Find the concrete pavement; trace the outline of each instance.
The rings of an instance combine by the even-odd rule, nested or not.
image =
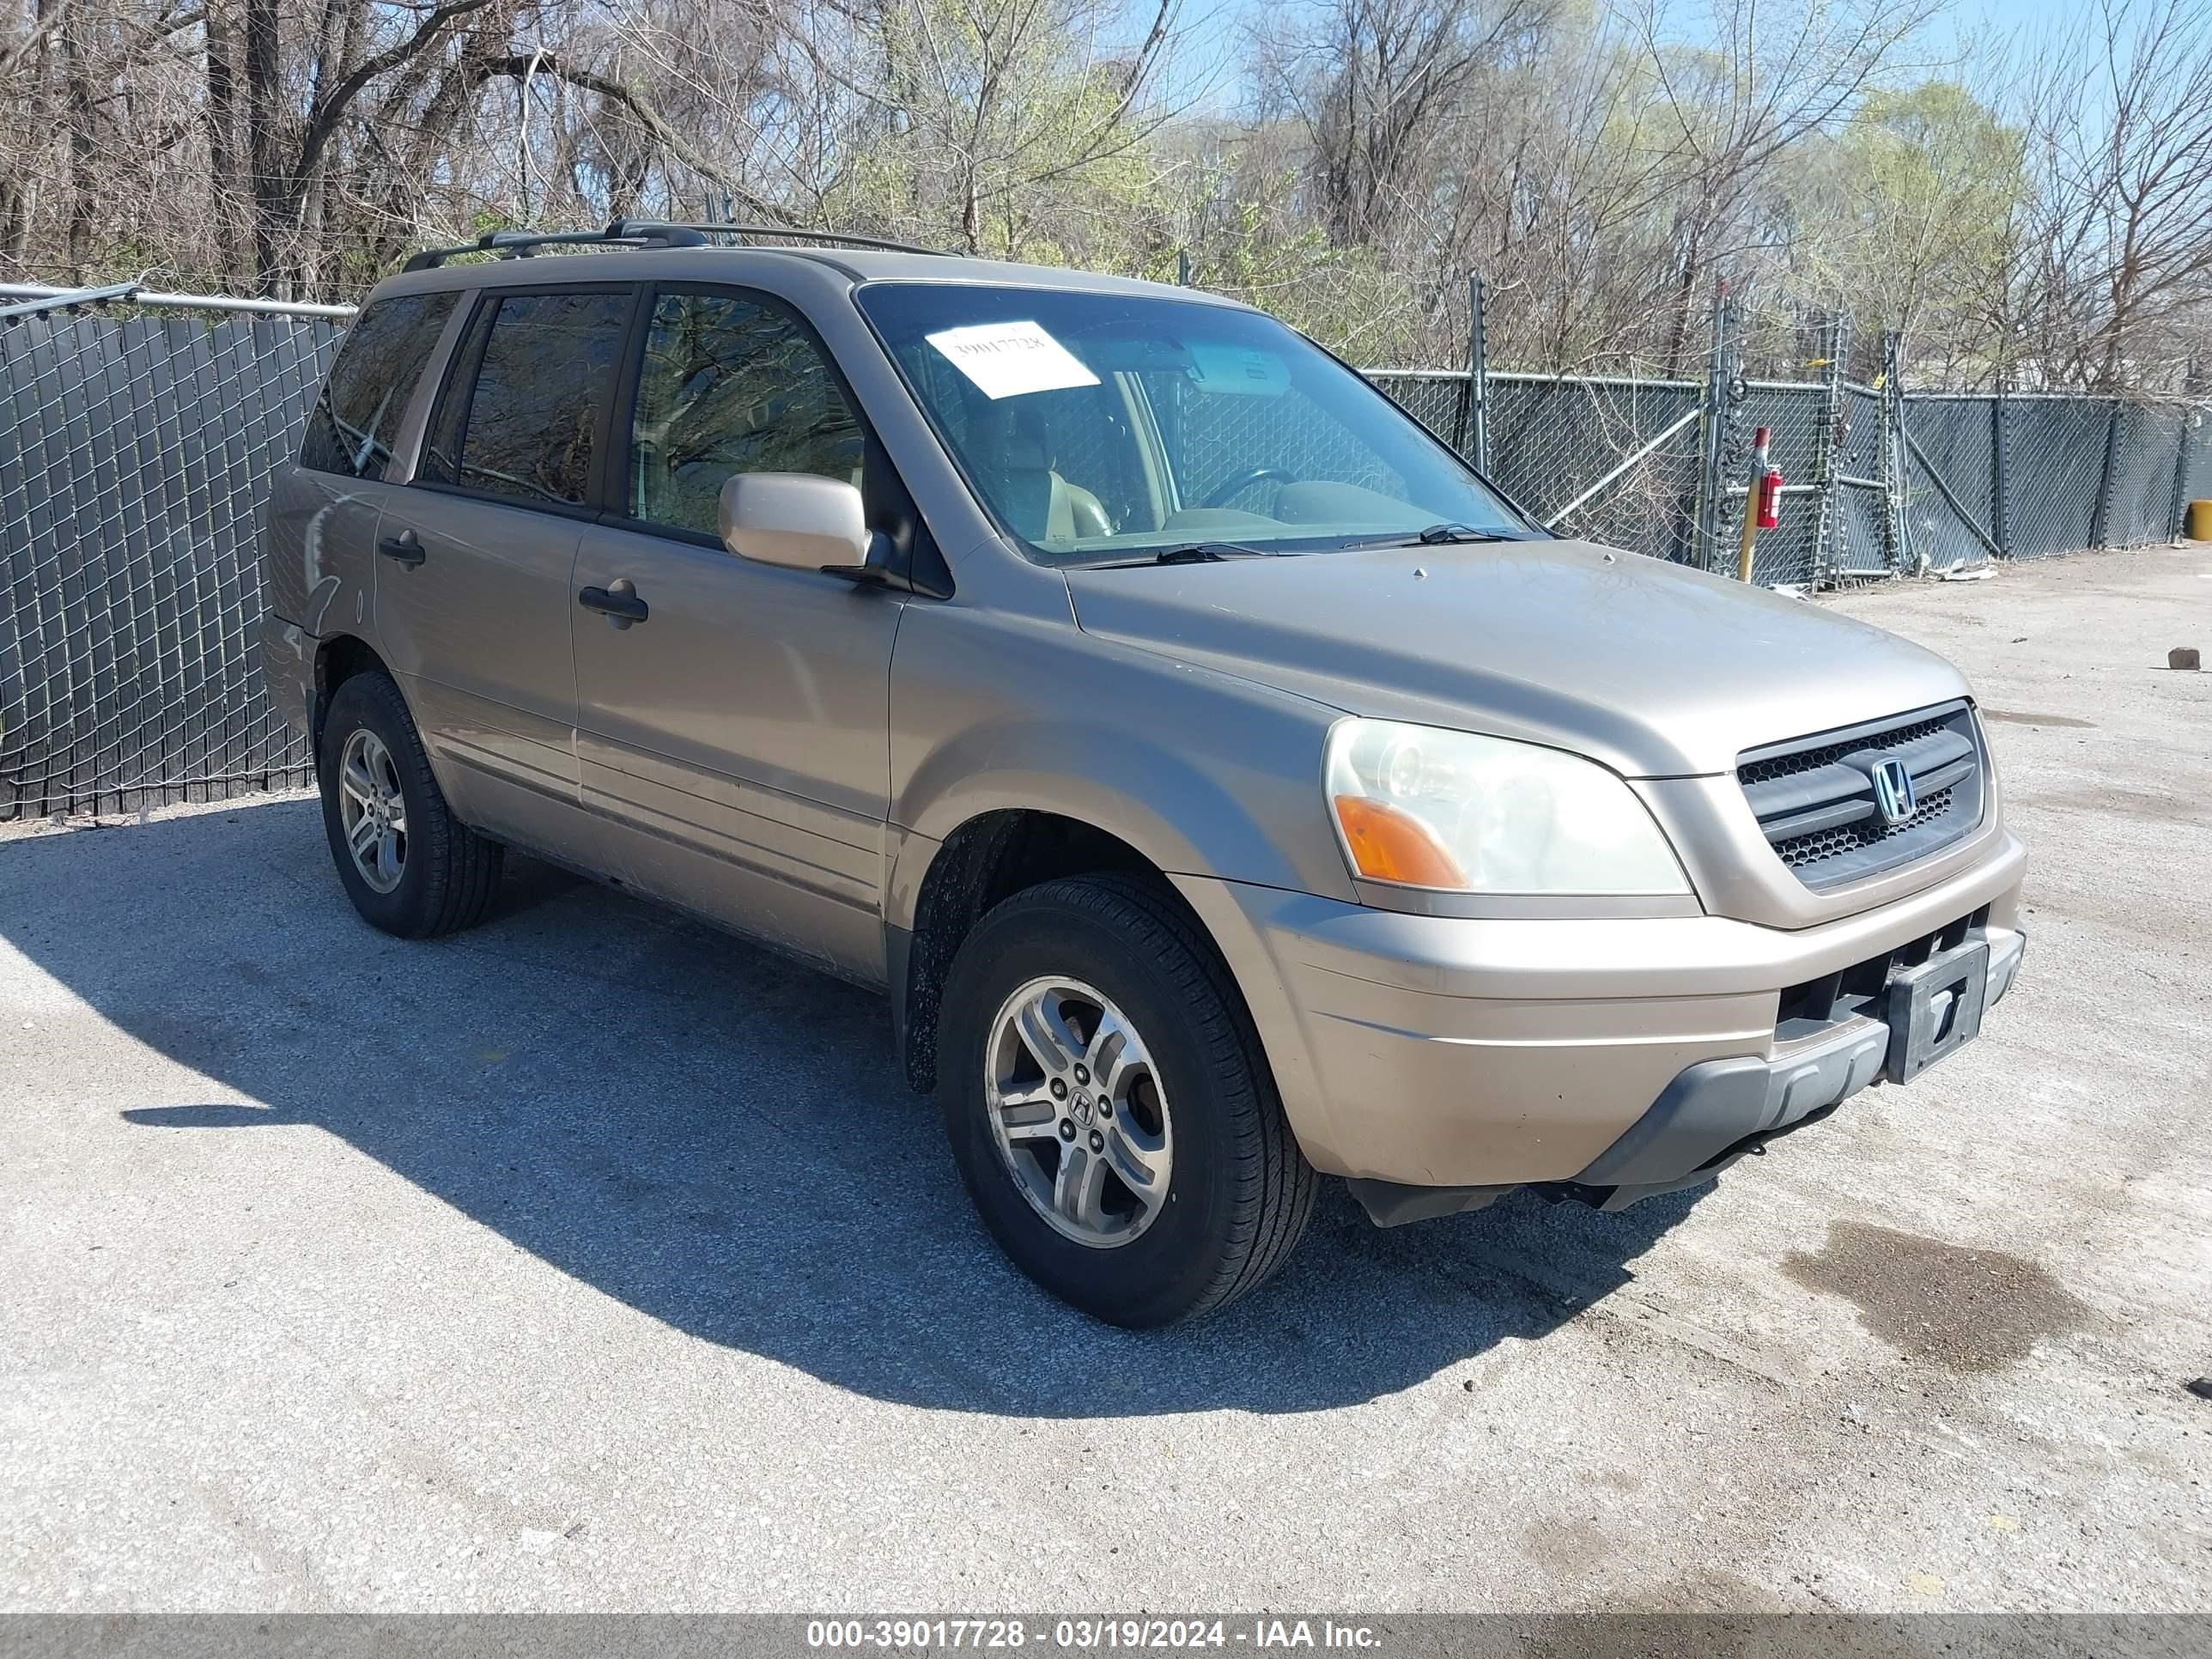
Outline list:
[[[1517,1199],[1484,1213],[1380,1233],[1332,1186],[1307,1241],[1275,1285],[1209,1324],[1147,1337],[1102,1329],[1050,1302],[1002,1263],[969,1212],[932,1112],[895,1075],[882,1002],[635,902],[538,869],[519,870],[492,924],[452,941],[403,945],[357,922],[329,869],[314,804],[297,799],[176,810],[124,827],[0,833],[0,1607],[10,1609],[1308,1609],[2212,1607],[2212,1407],[2181,1387],[2212,1367],[2210,679],[2163,668],[2169,645],[2212,641],[2212,551],[2094,556],[1838,602],[1954,655],[1978,684],[2032,868],[2027,969],[1980,1042],[1906,1090],[1882,1089],[1705,1189],[1609,1217]]]

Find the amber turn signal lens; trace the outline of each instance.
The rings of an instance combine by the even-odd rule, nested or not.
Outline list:
[[[1333,802],[1356,869],[1367,878],[1428,888],[1465,890],[1468,879],[1435,832],[1424,823],[1386,804],[1358,796],[1339,794]]]

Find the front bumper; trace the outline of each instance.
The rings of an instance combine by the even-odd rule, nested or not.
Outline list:
[[[1777,1137],[1826,1116],[1849,1097],[1885,1077],[1903,1082],[1900,1035],[1895,1019],[1855,1012],[1823,1030],[1788,1044],[1772,1059],[1741,1058],[1702,1061],[1674,1078],[1655,1103],[1572,1182],[1608,1209],[1704,1181]],[[2016,929],[1989,939],[1984,930],[1973,930],[1966,948],[1987,951],[1986,978],[1981,1000],[1972,1011],[1975,1022],[2009,989],[2024,955],[2025,937]]]
[[[1701,1176],[1729,1146],[1819,1116],[1878,1074],[1888,1031],[1878,1020],[1847,1021],[1807,1036],[1777,1028],[1783,994],[1977,916],[1990,953],[1988,1003],[2008,988],[2019,960],[2018,897],[2025,860],[2018,842],[2003,835],[1989,857],[1905,899],[1815,927],[1787,931],[1717,917],[1545,920],[1413,915],[1218,880],[1181,877],[1176,884],[1220,944],[1250,1007],[1292,1127],[1317,1169],[1351,1178],[1371,1206],[1398,1220],[1462,1207],[1518,1184],[1561,1182],[1653,1192]],[[1638,1154],[1631,1131],[1648,1120],[1650,1146]],[[1426,1194],[1389,1194],[1359,1183],[1431,1190]]]

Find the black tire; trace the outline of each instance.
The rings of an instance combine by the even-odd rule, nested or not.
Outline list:
[[[502,866],[502,847],[476,834],[453,817],[431,770],[423,746],[397,685],[384,673],[368,671],[345,680],[332,696],[321,737],[318,770],[326,834],[339,878],[354,906],[366,921],[386,933],[409,939],[429,938],[465,929],[483,921],[496,895]],[[337,774],[352,734],[365,729],[388,750],[404,802],[407,832],[398,885],[380,893],[363,877],[346,844]]]
[[[1319,1180],[1292,1137],[1248,1013],[1224,963],[1188,913],[1156,884],[1124,876],[1059,879],[1019,893],[988,912],[963,943],[950,969],[943,1005],[939,1095],[956,1162],[983,1222],[1012,1261],[1038,1285],[1098,1319],[1130,1328],[1163,1326],[1218,1310],[1262,1284],[1290,1255],[1309,1221]],[[1009,998],[1033,978],[1072,975],[1108,996],[1140,1033],[1170,1105],[1175,1141],[1164,1202],[1151,1224],[1127,1243],[1102,1249],[1066,1237],[1037,1212],[1009,1169],[992,1127],[984,1082],[991,1026]]]

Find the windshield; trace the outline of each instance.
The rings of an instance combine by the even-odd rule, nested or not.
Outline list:
[[[1206,303],[1075,291],[937,283],[870,283],[855,295],[946,446],[995,518],[1042,562],[1066,566],[1146,558],[1202,543],[1209,552],[1312,552],[1416,536],[1442,526],[1470,537],[1528,535],[1530,527],[1445,447],[1360,377],[1270,317]]]

